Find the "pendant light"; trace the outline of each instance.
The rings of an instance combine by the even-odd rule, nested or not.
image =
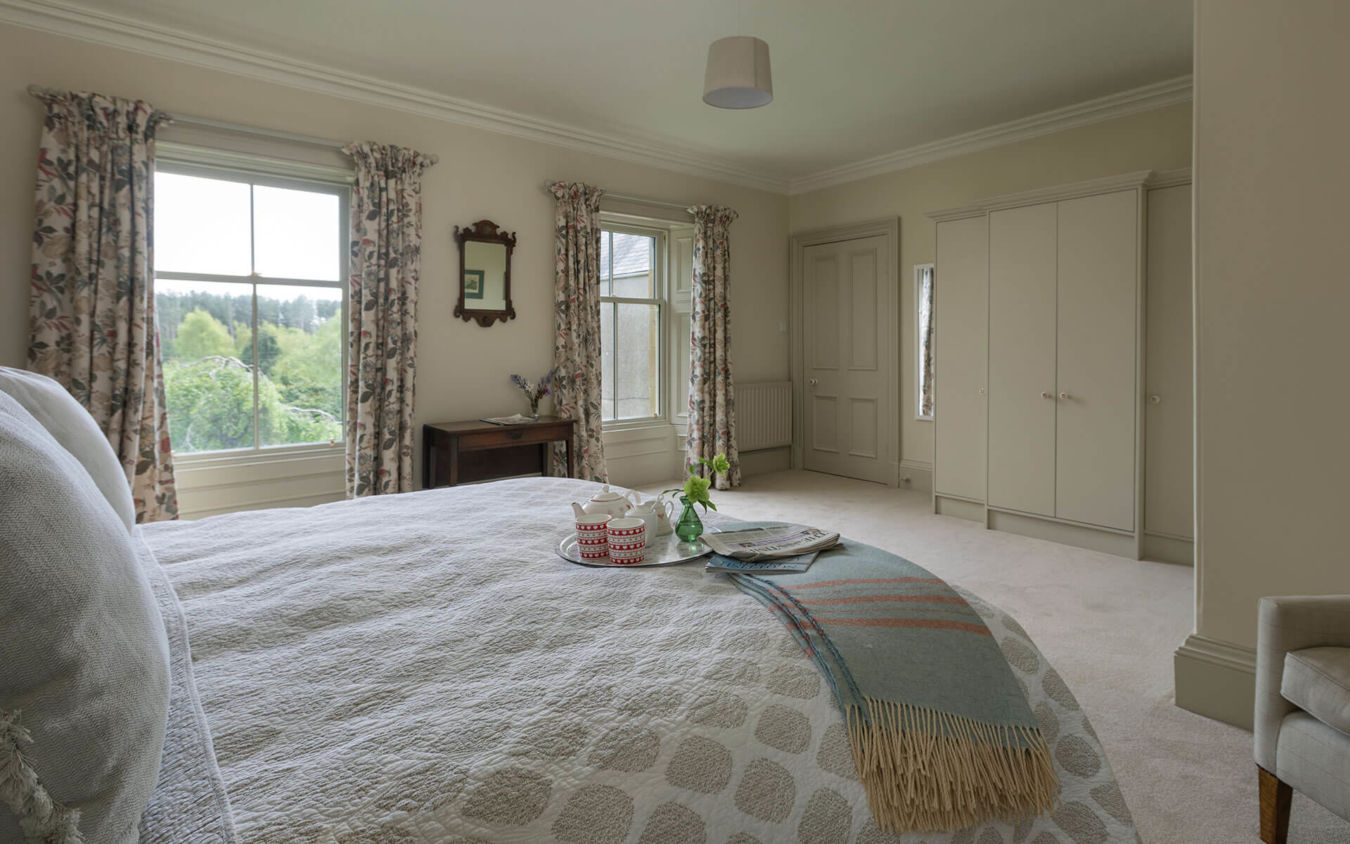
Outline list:
[[[769,51],[767,43],[759,38],[750,36],[730,36],[713,41],[709,49],[705,77],[703,101],[714,107],[730,109],[748,109],[767,105],[773,98]]]

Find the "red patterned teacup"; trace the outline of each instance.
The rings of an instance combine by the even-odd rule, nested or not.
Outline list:
[[[607,523],[611,520],[611,516],[607,514],[590,514],[576,518],[575,525],[576,532],[580,536],[591,534],[605,535],[607,531]]]
[[[607,533],[611,543],[645,542],[646,524],[644,520],[639,518],[624,517],[620,518],[611,518],[607,524]]]

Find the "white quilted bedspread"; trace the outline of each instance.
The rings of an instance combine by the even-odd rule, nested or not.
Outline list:
[[[777,619],[721,576],[703,573],[701,564],[631,570],[582,568],[559,559],[553,549],[569,522],[568,501],[589,496],[595,486],[580,481],[530,479],[150,526],[143,533],[174,585],[186,612],[197,682],[240,840],[248,842],[777,842],[950,842],[972,844],[1135,842],[1133,826],[1097,739],[1068,689],[1013,620],[987,604],[971,599],[1007,653],[1053,748],[1064,790],[1055,816],[940,835],[894,837],[877,832],[855,776],[841,716],[825,683]]]

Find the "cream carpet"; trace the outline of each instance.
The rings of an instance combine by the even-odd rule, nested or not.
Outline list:
[[[794,521],[840,531],[844,536],[889,550],[985,597],[1017,618],[1071,686],[1101,738],[1144,843],[1153,844],[1233,844],[1258,841],[1257,791],[1249,733],[1180,709],[1173,702],[1172,653],[1192,630],[1192,568],[1137,561],[1001,532],[986,531],[974,523],[931,514],[930,495],[816,473],[791,471],[748,477],[740,490],[713,493],[720,511],[735,518]],[[1350,843],[1350,824],[1296,793],[1289,840],[1293,844]]]

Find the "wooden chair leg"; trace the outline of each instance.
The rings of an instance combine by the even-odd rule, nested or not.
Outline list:
[[[1258,766],[1260,814],[1260,839],[1265,844],[1286,844],[1293,787],[1281,781],[1273,774]]]

